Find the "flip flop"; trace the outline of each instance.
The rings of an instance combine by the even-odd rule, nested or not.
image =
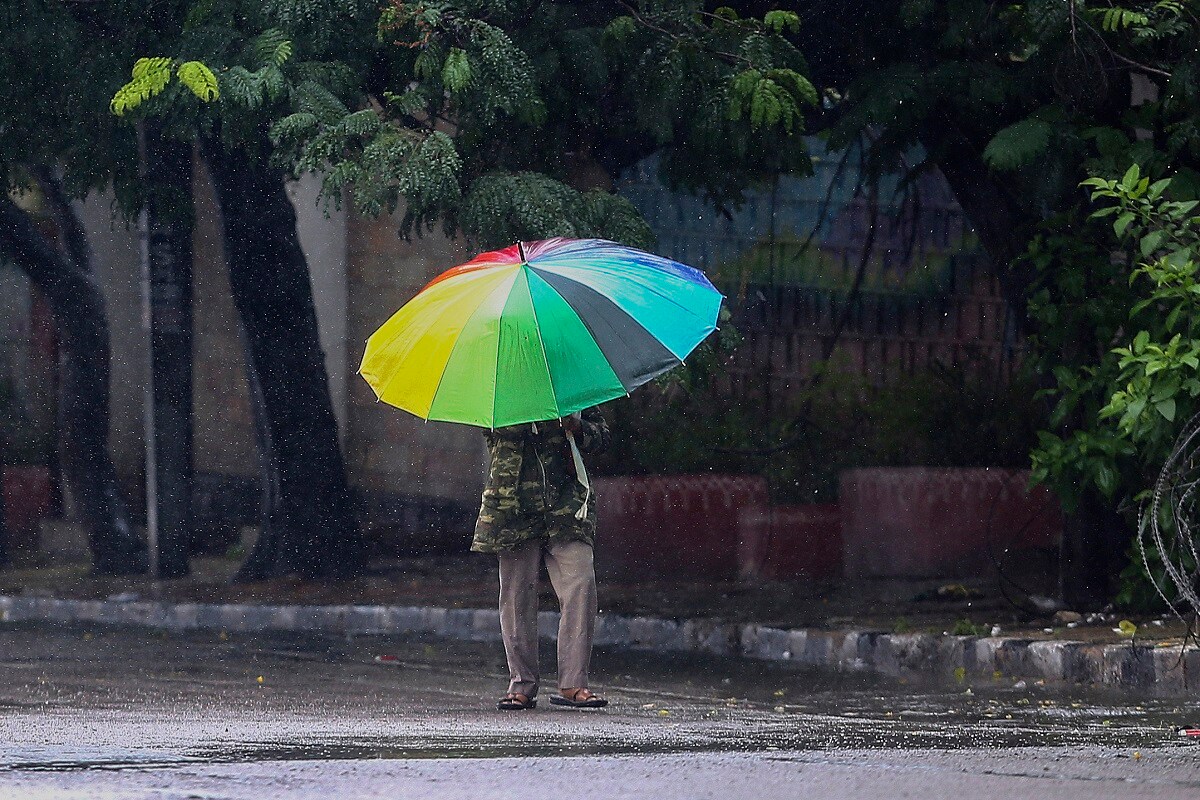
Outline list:
[[[525,695],[517,693],[511,693],[506,695],[498,701],[497,706],[498,710],[503,711],[516,711],[535,709],[537,704],[536,700]]]
[[[576,708],[602,708],[608,705],[607,700],[585,688],[575,690],[573,698],[562,695],[552,695],[549,702],[554,705]]]

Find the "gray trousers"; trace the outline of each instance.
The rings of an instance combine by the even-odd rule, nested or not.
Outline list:
[[[537,586],[540,562],[544,558],[550,579],[560,604],[560,619],[557,644],[558,668],[558,684],[560,688],[588,688],[588,676],[597,608],[597,598],[592,546],[579,540],[556,543],[533,540],[498,554],[500,583],[499,606],[502,635],[510,673],[510,692],[536,697],[539,686],[537,604]]]

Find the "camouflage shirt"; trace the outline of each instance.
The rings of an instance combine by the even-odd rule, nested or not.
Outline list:
[[[596,524],[594,491],[585,518],[580,520],[575,516],[584,502],[586,491],[576,478],[572,456],[564,430],[557,419],[545,422],[517,425],[485,431],[489,455],[488,475],[471,550],[478,552],[496,552],[510,549],[533,538],[568,540],[577,539],[593,544]],[[609,430],[600,410],[592,408],[582,412],[582,428],[574,436],[581,453],[599,453],[608,446]]]

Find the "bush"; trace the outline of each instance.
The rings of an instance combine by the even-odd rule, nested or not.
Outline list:
[[[752,391],[744,402],[734,401],[716,378],[688,379],[646,388],[640,395],[613,404],[614,447],[609,457],[598,465],[598,471],[623,474],[656,474],[712,472],[762,474],[767,478],[775,503],[830,502],[836,500],[838,475],[846,469],[870,466],[988,467],[1025,468],[1043,414],[1029,379],[1001,382],[966,367],[936,367],[885,386],[873,388],[857,375],[833,367],[814,388],[791,398],[787,406],[768,415]]]

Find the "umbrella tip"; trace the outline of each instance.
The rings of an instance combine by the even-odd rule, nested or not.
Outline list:
[[[524,247],[522,241],[518,241],[517,245],[518,247],[519,255],[522,263],[526,263],[528,261]]]

